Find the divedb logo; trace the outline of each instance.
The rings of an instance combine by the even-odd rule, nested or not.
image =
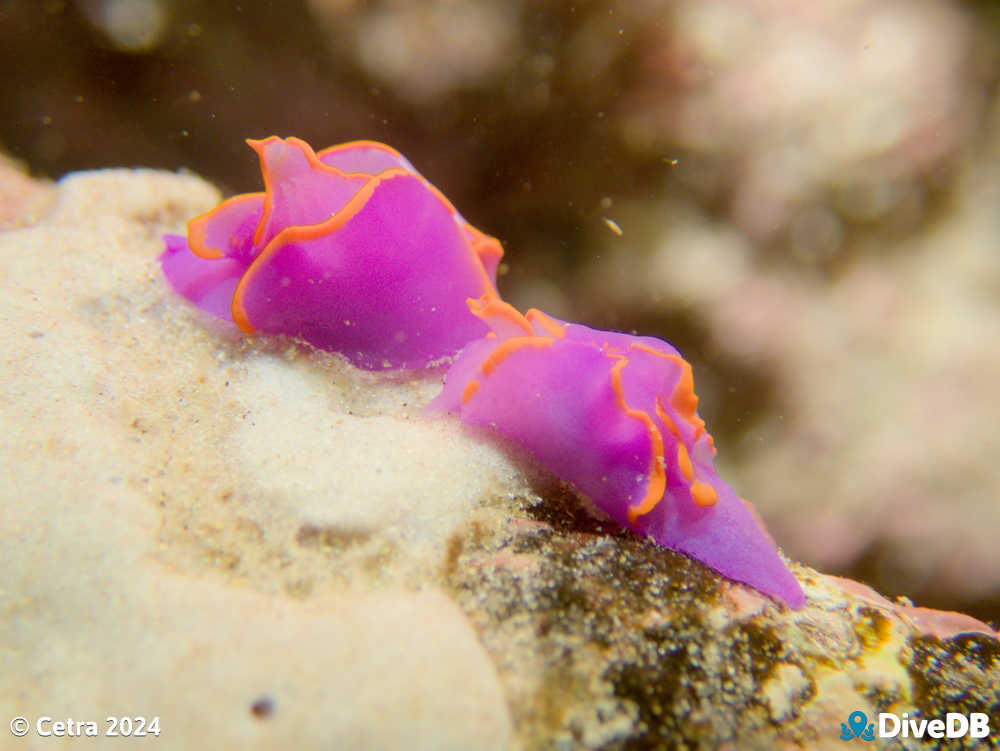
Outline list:
[[[877,723],[869,723],[865,712],[855,711],[850,714],[846,723],[841,723],[841,740],[859,739],[865,741],[869,741],[875,738],[930,738],[934,739],[971,737],[976,739],[988,737],[990,733],[989,716],[984,713],[947,713],[944,719],[911,718],[906,712],[899,715],[892,713],[878,713]]]

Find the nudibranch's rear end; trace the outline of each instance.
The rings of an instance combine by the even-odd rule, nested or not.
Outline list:
[[[671,345],[656,339],[595,330],[581,325],[564,323],[534,310],[524,316],[489,294],[470,307],[492,327],[494,335],[469,344],[448,373],[443,393],[432,403],[431,409],[457,412],[466,424],[489,427],[523,445],[550,471],[568,481],[616,521],[664,546],[688,554],[729,578],[741,581],[796,608],[805,602],[802,590],[750,509],[716,473],[713,466],[714,446],[697,411],[690,366]]]

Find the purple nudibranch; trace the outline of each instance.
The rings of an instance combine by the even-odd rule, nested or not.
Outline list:
[[[427,367],[454,355],[469,341],[485,334],[488,328],[469,312],[464,300],[495,291],[495,273],[503,252],[499,243],[468,224],[440,192],[419,175],[402,155],[385,145],[364,140],[332,147],[317,154],[300,138],[247,141],[260,157],[266,191],[237,196],[189,222],[188,236],[166,235],[166,251],[160,258],[163,270],[174,289],[200,308],[224,320],[233,321],[245,332],[260,331],[296,336],[321,349],[342,353],[357,366],[368,369]]]
[[[467,345],[447,373],[443,391],[429,406],[429,410],[456,412],[463,423],[490,428],[522,445],[547,469],[567,481],[620,524],[667,547],[693,557],[730,579],[743,582],[798,609],[805,603],[804,593],[750,507],[716,473],[713,466],[714,444],[697,412],[691,367],[671,345],[654,338],[598,330],[557,320],[534,309],[523,315],[491,293],[469,303],[472,311],[492,327],[491,334]]]
[[[502,249],[498,241],[479,232],[393,148],[370,141],[351,142],[315,153],[300,139],[247,141],[260,157],[266,192],[238,195],[188,223],[188,236],[165,235],[166,250],[158,259],[172,288],[200,308],[249,332],[256,330],[298,337],[319,348],[340,353],[365,369],[423,368],[451,361],[442,393],[427,407],[430,412],[455,412],[465,424],[490,428],[524,446],[545,467],[574,486],[618,523],[798,609],[806,602],[804,593],[751,508],[713,470],[714,445],[698,413],[691,368],[676,349],[659,339],[602,331],[560,321],[533,309],[523,315],[500,299],[494,283]]]

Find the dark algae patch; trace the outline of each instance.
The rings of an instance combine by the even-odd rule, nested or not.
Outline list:
[[[956,749],[1000,749],[1000,686],[995,677],[1000,664],[1000,642],[983,634],[964,634],[945,641],[935,637],[915,637],[908,642],[913,654],[906,667],[914,686],[914,702],[923,718],[945,717],[948,712],[968,714],[974,712],[986,713],[990,718],[990,736],[981,739],[965,738],[955,739],[925,740],[927,748],[946,750]]]
[[[750,623],[729,627],[713,635],[713,642],[706,642],[696,619],[673,621],[656,632],[646,631],[646,640],[637,644],[637,651],[629,660],[614,663],[604,675],[613,683],[615,695],[634,703],[638,710],[637,733],[623,742],[606,747],[631,751],[662,749],[713,749],[723,742],[732,742],[743,748],[765,748],[771,723],[757,688],[786,654],[782,641],[773,630]]]
[[[674,749],[713,747],[709,740],[738,737],[736,723],[745,726],[750,712],[761,726],[767,723],[767,711],[754,696],[753,684],[767,674],[783,651],[780,639],[768,629],[745,625],[728,627],[706,642],[710,628],[703,616],[719,602],[720,578],[700,564],[594,517],[569,493],[557,492],[536,504],[523,501],[521,511],[536,524],[512,524],[504,537],[449,545],[448,582],[492,650],[506,681],[519,686],[531,672],[539,678],[511,708],[530,748]],[[534,561],[528,572],[507,567],[508,554]]]

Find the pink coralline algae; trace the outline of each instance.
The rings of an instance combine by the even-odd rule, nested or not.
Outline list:
[[[471,340],[486,334],[487,327],[469,312],[464,300],[494,291],[495,275],[502,252],[500,244],[469,225],[440,192],[419,175],[402,155],[384,144],[364,141],[340,145],[316,153],[303,140],[272,138],[248,142],[260,157],[266,192],[239,195],[189,222],[187,236],[165,235],[166,250],[160,259],[165,276],[176,291],[202,309],[245,330],[292,335],[322,349],[339,352],[360,367],[369,369],[426,367],[451,356]]]
[[[697,412],[691,367],[672,346],[658,339],[597,330],[556,320],[534,309],[523,315],[491,294],[469,305],[493,330],[488,336],[468,344],[447,373],[443,391],[428,408],[458,413],[465,424],[490,428],[524,446],[546,468],[567,481],[620,524],[668,548],[685,553],[730,578],[745,583],[796,608],[804,604],[805,596],[752,510],[713,469],[714,445]]]
[[[238,196],[188,223],[188,236],[168,235],[161,264],[172,287],[200,308],[235,323],[243,330],[287,334],[347,357],[364,369],[425,367],[452,359],[442,393],[428,406],[430,412],[455,412],[465,424],[487,427],[523,445],[546,468],[566,480],[619,523],[665,547],[685,553],[721,573],[799,608],[805,596],[753,511],[713,470],[714,444],[697,412],[691,367],[671,345],[654,338],[603,331],[556,320],[534,309],[523,315],[501,300],[495,288],[495,274],[502,251],[498,242],[474,229],[397,151],[376,142],[354,142],[315,153],[303,141],[274,138],[248,142],[260,155],[266,192]]]

